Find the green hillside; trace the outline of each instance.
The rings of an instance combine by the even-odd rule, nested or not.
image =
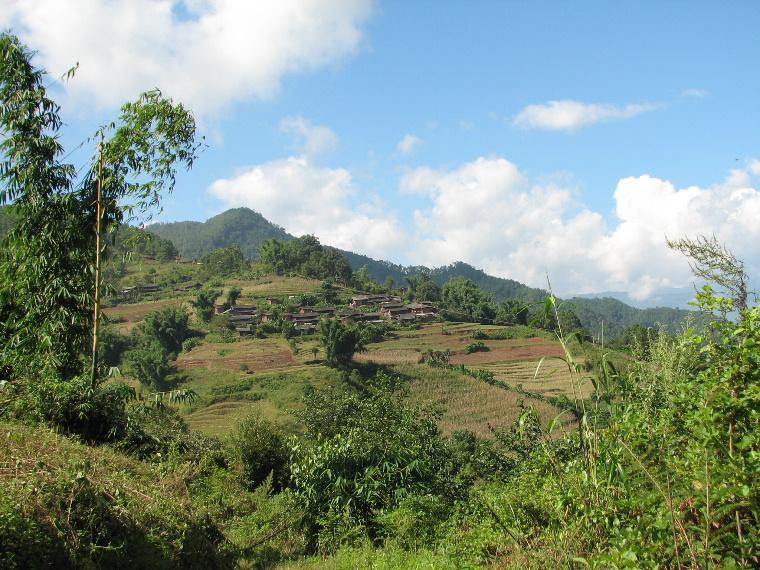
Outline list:
[[[636,309],[616,299],[606,297],[593,299],[581,298],[574,298],[567,301],[566,305],[572,308],[588,331],[598,337],[604,330],[604,337],[613,338],[620,336],[626,328],[635,325],[640,325],[644,327],[656,327],[663,324],[670,332],[676,332],[689,317],[696,324],[705,322],[705,316],[699,312],[665,307],[642,309]]]
[[[234,208],[226,211],[203,222],[190,221],[167,223],[158,223],[150,226],[150,231],[158,236],[171,241],[183,257],[199,258],[219,248],[231,245],[239,245],[245,256],[251,259],[258,259],[260,245],[267,239],[289,240],[293,238],[285,230],[271,223],[258,213],[246,208]]]

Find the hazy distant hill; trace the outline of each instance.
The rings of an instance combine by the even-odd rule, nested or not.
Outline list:
[[[261,243],[267,239],[289,240],[295,238],[282,228],[271,223],[258,213],[246,208],[235,208],[222,213],[204,222],[187,222],[161,223],[149,226],[149,231],[173,242],[179,253],[185,257],[198,258],[218,248],[238,244],[247,257],[257,259]],[[441,285],[453,277],[464,277],[470,279],[483,289],[492,292],[497,301],[514,298],[527,302],[541,301],[548,294],[544,290],[530,287],[513,280],[491,276],[481,270],[462,262],[432,269],[420,266],[403,266],[386,261],[376,260],[361,254],[341,250],[354,271],[366,265],[371,277],[382,284],[389,276],[397,286],[406,286],[406,277],[425,271],[429,272],[435,281]],[[664,307],[640,310],[612,298],[575,298],[571,301],[583,325],[595,335],[599,335],[604,321],[605,335],[613,337],[621,333],[626,327],[636,324],[651,326],[662,323],[672,330],[676,329],[688,314],[694,316],[698,313]]]
[[[171,241],[183,257],[198,258],[222,247],[235,244],[240,246],[245,256],[252,259],[258,259],[260,244],[267,239],[277,239],[281,240],[294,239],[284,229],[271,223],[258,213],[246,208],[234,208],[226,211],[203,222],[191,221],[153,224],[146,229],[163,238]]]
[[[603,329],[605,337],[612,338],[620,335],[627,327],[638,324],[647,327],[654,327],[660,324],[665,326],[672,332],[676,332],[688,317],[692,318],[695,324],[703,322],[705,316],[697,312],[666,307],[639,309],[630,306],[615,298],[579,298],[575,297],[565,302],[566,306],[571,306],[587,330],[591,331],[595,336],[599,336]]]

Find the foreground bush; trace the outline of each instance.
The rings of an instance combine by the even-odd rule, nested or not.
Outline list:
[[[2,423],[3,445],[0,449],[0,465],[14,465],[13,471],[3,471],[0,489],[0,568],[77,567],[152,568],[217,568],[231,566],[231,553],[219,528],[190,508],[190,498],[182,488],[164,483],[156,469],[104,448],[91,448],[41,428],[33,428],[13,423]]]

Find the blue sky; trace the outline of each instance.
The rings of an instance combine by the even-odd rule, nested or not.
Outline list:
[[[760,153],[759,2],[372,2],[361,0],[258,3],[221,1],[81,0],[73,11],[51,0],[23,1],[0,2],[0,24],[16,31],[39,53],[38,62],[56,74],[79,60],[78,77],[59,89],[68,126],[66,142],[73,145],[115,114],[119,103],[155,85],[194,108],[209,146],[191,173],[182,176],[175,194],[166,198],[160,220],[204,219],[234,205],[250,206],[295,234],[313,233],[326,243],[399,262],[437,265],[461,259],[495,274],[542,286],[547,271],[561,293],[621,290],[643,299],[663,288],[688,286],[688,265],[664,246],[664,237],[713,232],[745,258],[750,269],[760,268]]]

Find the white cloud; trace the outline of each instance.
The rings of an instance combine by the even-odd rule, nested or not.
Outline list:
[[[659,109],[662,105],[653,103],[631,104],[620,106],[607,103],[587,103],[571,100],[557,100],[542,104],[532,104],[527,106],[514,117],[513,124],[520,127],[550,130],[573,130],[600,122],[614,120],[625,120],[641,114]]]
[[[423,142],[420,138],[413,134],[406,134],[399,142],[397,146],[397,150],[403,154],[410,154]]]
[[[691,275],[686,259],[666,247],[665,236],[673,238],[713,233],[746,261],[751,274],[760,270],[760,253],[754,245],[760,241],[760,190],[747,186],[746,173],[732,172],[724,183],[705,188],[695,186],[677,190],[670,182],[645,175],[620,180],[615,191],[616,218],[609,226],[600,214],[577,206],[572,191],[557,185],[532,183],[509,160],[498,158],[480,158],[448,172],[422,168],[407,173],[400,184],[404,191],[428,192],[430,206],[415,212],[416,238],[410,250],[411,262],[437,265],[463,260],[498,276],[509,277],[534,286],[544,286],[547,272],[559,294],[622,290],[637,298],[646,298],[659,288],[685,286],[691,281]]]
[[[285,117],[280,123],[280,130],[284,132],[292,135],[296,138],[299,151],[309,157],[313,157],[336,149],[338,145],[338,137],[331,129],[325,126],[317,125],[312,124],[309,120],[299,116]]]
[[[697,98],[702,98],[706,97],[710,94],[707,90],[696,88],[690,88],[682,91],[681,94],[682,97]]]
[[[753,159],[749,161],[748,167],[748,171],[752,174],[758,176],[760,176],[760,159]]]
[[[407,237],[393,214],[389,214],[383,206],[375,201],[351,202],[357,193],[350,172],[341,168],[334,169],[315,166],[305,157],[291,157],[258,165],[244,170],[232,178],[216,180],[209,188],[210,193],[218,198],[228,207],[246,206],[256,210],[268,219],[282,226],[295,235],[314,234],[325,244],[382,258],[402,247]]]
[[[372,11],[372,0],[279,0],[275,2],[252,2],[227,0],[80,0],[75,5],[58,0],[0,0],[0,24],[11,27],[34,49],[39,51],[39,62],[53,74],[61,73],[78,61],[80,67],[75,79],[67,83],[65,89],[81,105],[110,107],[134,98],[142,91],[158,87],[202,115],[215,113],[238,101],[269,97],[276,93],[283,75],[325,66],[357,52],[362,40],[362,26]]]

